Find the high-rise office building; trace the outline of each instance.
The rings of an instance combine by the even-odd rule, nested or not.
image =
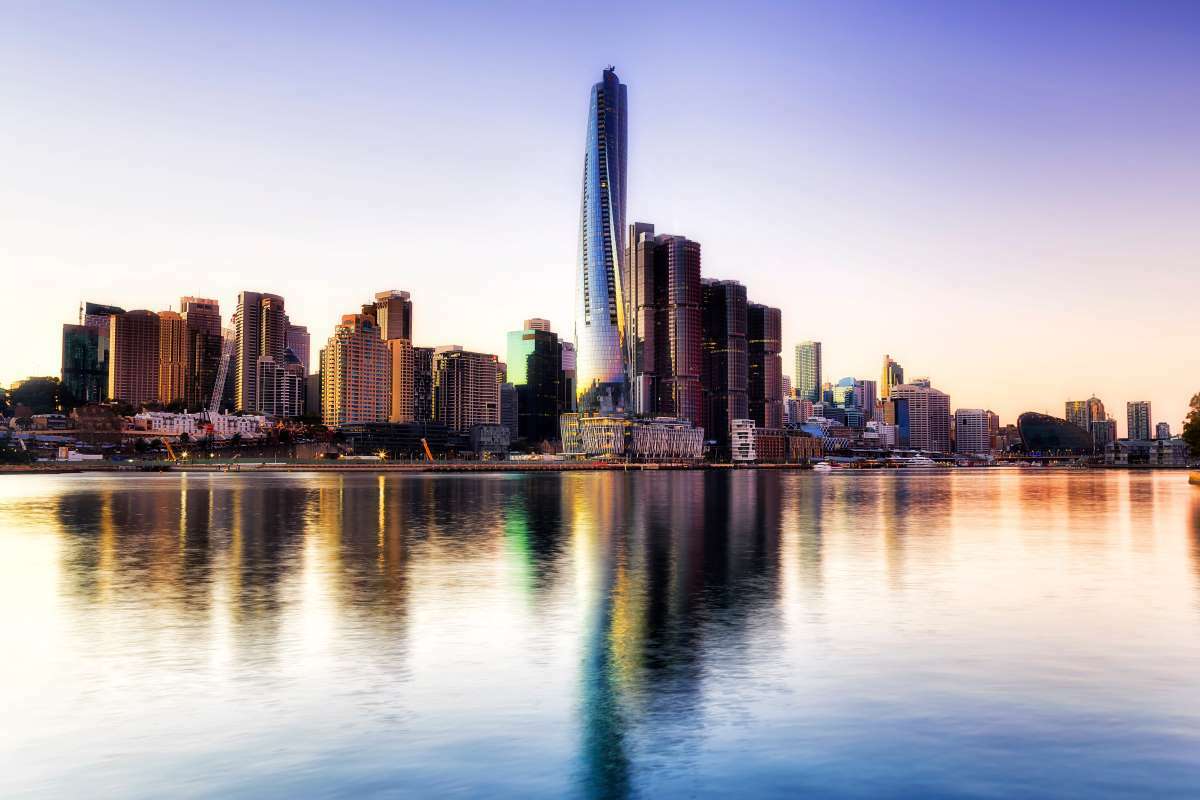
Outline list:
[[[285,344],[286,351],[291,353],[296,362],[302,369],[306,377],[310,368],[310,335],[306,326],[291,324],[290,319],[287,328]]]
[[[500,409],[500,424],[507,429],[510,442],[519,437],[519,420],[520,402],[516,387],[512,383],[502,382],[499,387]]]
[[[570,413],[576,410],[576,351],[573,343],[560,340],[561,352],[562,357],[561,361],[562,367],[560,382],[560,400],[559,405],[560,413]]]
[[[390,414],[390,353],[373,318],[360,314],[343,315],[321,354],[321,414],[324,425],[335,427],[360,423],[385,422]]]
[[[577,405],[581,413],[611,413],[626,409],[626,373],[622,348],[624,319],[622,284],[625,277],[625,221],[627,118],[627,88],[620,83],[612,67],[603,71],[602,80],[592,87],[585,147],[577,271],[575,333],[577,352]]]
[[[862,411],[866,419],[873,419],[877,400],[876,395],[876,384],[874,380],[856,379],[854,383],[854,405]]]
[[[729,445],[732,421],[749,417],[748,383],[748,345],[747,341],[748,309],[746,288],[736,281],[716,280],[702,280],[702,327],[703,337],[702,388],[704,395],[701,424],[706,437],[726,449]]]
[[[797,396],[802,399],[818,402],[823,400],[822,391],[822,343],[817,341],[806,341],[795,346],[795,361],[794,376]]]
[[[988,411],[981,409],[957,409],[954,416],[955,426],[955,452],[963,454],[979,454],[991,452],[991,435]]]
[[[793,397],[793,390],[792,379],[790,375],[784,374],[782,377],[782,398],[786,400]]]
[[[1087,409],[1086,401],[1077,401],[1069,400],[1065,402],[1065,420],[1088,431],[1090,421]]]
[[[415,396],[415,352],[411,341],[405,337],[384,340],[389,352],[390,366],[390,393],[388,422],[401,423],[416,421]]]
[[[286,418],[299,416],[304,413],[307,391],[305,370],[292,352],[287,350],[282,364],[267,356],[261,356],[258,361],[255,389],[255,405],[259,413],[271,416]]]
[[[62,336],[61,382],[64,393],[64,398],[75,404],[99,403],[104,399],[107,389],[106,385],[107,375],[106,365],[101,360],[99,331],[94,327],[83,325],[64,324]],[[107,347],[108,337],[106,333],[103,337],[105,349]]]
[[[189,359],[187,327],[184,319],[180,313],[172,311],[158,312],[159,325],[158,399],[160,403],[167,404],[178,401],[185,401],[189,378],[188,369]]]
[[[512,439],[523,438],[530,442],[548,441],[558,438],[563,355],[560,342],[545,319],[526,320],[522,330],[509,332],[507,338],[507,383],[513,387],[517,422]]]
[[[1107,418],[1103,402],[1098,398],[1094,396],[1086,400],[1080,401],[1065,401],[1065,420],[1086,430],[1090,430],[1093,422],[1104,420]]]
[[[1111,419],[1095,420],[1090,425],[1090,430],[1095,448],[1098,451],[1103,452],[1104,448],[1117,440],[1117,428],[1116,421]]]
[[[889,399],[891,387],[904,383],[904,371],[902,366],[897,362],[891,358],[889,354],[885,354],[883,358],[883,363],[880,386],[880,397],[883,399]]]
[[[781,336],[781,309],[755,303],[748,303],[747,308],[747,339],[748,365],[747,396],[750,416],[759,428],[776,429],[783,427]]]
[[[831,402],[836,406],[842,408],[855,407],[855,390],[856,380],[852,377],[844,377],[830,387],[830,399],[826,402]]]
[[[1170,424],[1167,422],[1158,422],[1155,426],[1155,439],[1162,440],[1167,440],[1171,439]]]
[[[125,309],[116,306],[89,302],[85,302],[80,311],[80,323],[85,327],[96,331],[97,337],[97,358],[98,368],[102,374],[101,389],[102,399],[108,399],[110,356],[109,336],[110,332],[110,323],[109,319],[112,315],[125,313]]]
[[[156,313],[145,310],[135,310],[109,316],[109,343],[110,353],[108,397],[115,401],[136,405],[159,401],[160,320]]]
[[[388,290],[376,293],[373,308],[373,315],[378,325],[381,337],[388,340],[397,339],[412,340],[412,304],[409,292],[397,290]]]
[[[433,416],[435,421],[445,425],[449,430],[464,432],[477,424],[500,424],[500,362],[495,355],[466,351],[456,345],[435,348],[433,356]]]
[[[1127,438],[1133,440],[1149,440],[1152,428],[1151,413],[1151,403],[1147,401],[1129,401],[1127,405]]]
[[[238,410],[259,411],[257,381],[259,372],[268,368],[260,365],[260,359],[265,357],[281,366],[286,363],[285,356],[288,322],[283,298],[278,295],[246,291],[239,294],[238,306],[233,316],[233,325],[236,341],[231,367],[234,377],[234,403]]]
[[[415,422],[428,422],[434,419],[433,411],[434,407],[433,376],[434,348],[426,347],[413,347],[413,416]]]
[[[207,408],[211,400],[213,389],[219,370],[222,351],[223,335],[218,300],[190,296],[180,298],[180,311],[185,323],[187,339],[187,366],[185,372],[185,385],[184,399],[188,408],[196,410]]]
[[[630,244],[627,263],[629,301],[626,307],[626,357],[629,365],[631,410],[640,415],[675,417],[697,423],[701,420],[702,324],[701,249],[698,243],[679,236],[655,235],[653,225],[636,223],[630,227]]]
[[[921,450],[944,453],[950,451],[950,399],[947,394],[927,386],[922,386],[915,384],[899,384],[891,388],[889,400],[907,400],[907,412],[909,428],[908,437],[910,447]]]

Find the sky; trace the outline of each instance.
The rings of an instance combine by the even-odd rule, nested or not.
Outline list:
[[[824,342],[826,377],[878,378],[884,352],[951,395],[953,407],[994,409],[1006,424],[1027,409],[1062,415],[1064,400],[1100,396],[1124,433],[1124,402],[1144,398],[1176,431],[1200,382],[1195,299],[1200,284],[1200,3],[910,2],[671,4],[452,3],[33,3],[0,1],[0,383],[60,370],[61,323],[75,321],[81,300],[163,311],[186,295],[216,297],[228,317],[242,289],[282,293],[293,322],[309,326],[315,353],[340,317],[385,288],[412,292],[417,345],[457,344],[503,355],[506,332],[539,315],[570,337],[583,150],[589,89],[611,63],[629,88],[629,218],[701,242],[704,275],[743,281],[752,300],[783,309],[784,374],[792,374],[794,344],[811,338]]]

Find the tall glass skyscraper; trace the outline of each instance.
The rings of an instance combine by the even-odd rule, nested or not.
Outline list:
[[[623,354],[624,310],[622,282],[625,277],[625,257],[627,105],[626,86],[620,83],[612,66],[604,70],[602,80],[592,87],[583,172],[577,275],[575,335],[577,348],[576,375],[578,410],[582,413],[612,413],[626,410],[626,373]]]
[[[822,353],[821,342],[815,341],[806,341],[797,345],[795,349],[795,383],[796,393],[799,398],[817,402],[822,400]]]

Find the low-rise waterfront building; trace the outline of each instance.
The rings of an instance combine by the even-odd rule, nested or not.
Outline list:
[[[469,429],[469,438],[472,450],[477,455],[489,454],[494,455],[506,455],[511,442],[511,430],[508,425],[500,424],[476,424]]]
[[[208,436],[210,432],[214,439],[227,439],[237,434],[246,440],[263,437],[271,424],[266,415],[248,415],[193,413],[175,413],[159,411],[143,411],[132,417],[135,428],[166,436],[178,436],[185,433],[192,437]]]
[[[1134,440],[1124,439],[1108,444],[1105,449],[1105,464],[1115,466],[1184,467],[1188,465],[1189,447],[1185,441],[1178,439]]]
[[[691,424],[688,420],[672,418],[656,418],[647,420],[636,420],[630,427],[630,435],[629,452],[632,457],[649,461],[699,460],[704,454],[704,430]]]
[[[448,446],[449,432],[445,425],[429,421],[394,423],[385,422],[350,424],[340,429],[350,450],[357,455],[375,455],[382,452],[392,459],[403,458],[421,460],[426,457],[424,448],[427,444],[431,454],[437,457],[445,454]]]

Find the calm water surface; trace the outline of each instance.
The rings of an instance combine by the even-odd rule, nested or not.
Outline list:
[[[1027,471],[828,475],[780,472],[451,476],[303,475],[0,476],[0,708],[0,795],[7,797],[296,797],[300,796],[487,797],[951,796],[958,797],[1195,797],[1200,791],[1200,492],[1182,474]]]

